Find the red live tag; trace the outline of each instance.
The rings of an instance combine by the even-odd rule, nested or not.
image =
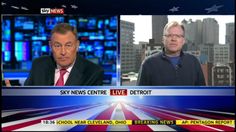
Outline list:
[[[127,96],[127,89],[110,89],[110,95],[113,96]]]

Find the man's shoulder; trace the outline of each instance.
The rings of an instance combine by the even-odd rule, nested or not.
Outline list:
[[[197,60],[197,58],[193,55],[188,53],[184,53],[184,58],[188,60],[198,61]]]
[[[146,58],[145,57],[144,63],[148,63],[155,62],[161,59],[162,54],[160,53],[156,53],[154,54],[153,54],[149,56]]]
[[[42,68],[46,66],[48,67],[50,64],[50,66],[55,64],[54,61],[53,57],[51,56],[45,55],[47,56],[42,56],[34,59],[32,63],[33,65],[31,66],[36,67],[41,67]]]
[[[88,71],[94,72],[95,71],[103,71],[103,68],[100,66],[88,60],[81,57],[80,56],[79,61],[81,61],[81,63],[79,64],[83,64],[83,67]],[[77,65],[80,67],[82,65]]]

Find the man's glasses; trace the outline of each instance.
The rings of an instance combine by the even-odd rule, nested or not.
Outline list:
[[[167,35],[163,35],[168,38],[173,38],[174,37],[179,39],[185,37],[183,35],[173,34],[165,34]]]

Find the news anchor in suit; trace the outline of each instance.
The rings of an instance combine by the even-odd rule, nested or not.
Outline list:
[[[51,36],[49,44],[52,51],[52,56],[43,56],[38,58],[33,61],[31,70],[29,75],[25,82],[25,86],[48,86],[52,85],[57,86],[82,86],[87,85],[85,86],[102,85],[103,83],[103,69],[99,66],[91,62],[80,57],[77,52],[79,47],[79,41],[77,36],[77,32],[76,28],[72,26],[67,23],[60,23],[53,28],[51,32]]]

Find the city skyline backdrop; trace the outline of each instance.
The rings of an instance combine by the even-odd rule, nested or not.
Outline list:
[[[122,15],[121,14],[120,19],[123,20],[134,23],[135,24],[134,39],[134,44],[138,44],[141,41],[148,42],[152,37],[152,19],[151,15]],[[185,19],[186,20],[192,19],[193,22],[199,19],[199,20],[203,20],[205,18],[213,18],[218,22],[219,26],[219,44],[225,44],[226,25],[226,23],[229,23],[234,22],[234,15],[168,15],[168,21],[175,21],[173,20],[180,22]]]

